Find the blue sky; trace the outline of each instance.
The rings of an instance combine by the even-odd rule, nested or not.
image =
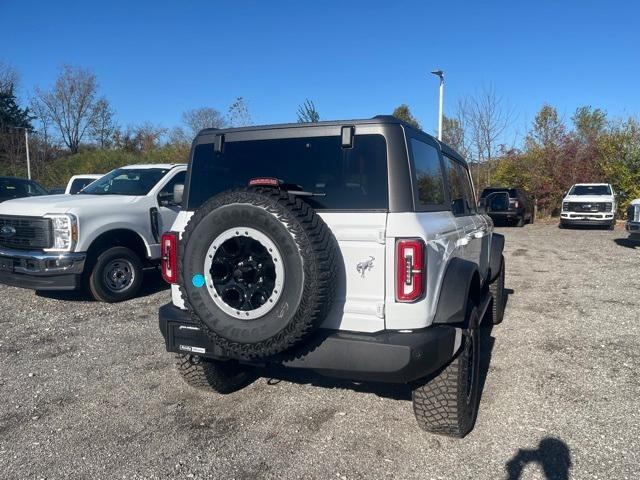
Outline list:
[[[519,135],[544,102],[554,105],[567,120],[580,104],[606,109],[613,117],[640,114],[640,7],[634,2],[600,1],[477,2],[443,1],[439,2],[365,1],[338,2],[162,1],[45,2],[0,0],[0,58],[14,66],[22,76],[21,95],[25,98],[35,86],[50,87],[62,63],[88,67],[98,75],[101,91],[114,104],[121,125],[150,121],[169,128],[179,124],[182,111],[201,106],[211,106],[224,111],[237,95],[246,98],[255,123],[294,122],[297,106],[307,98],[314,100],[322,119],[359,118],[392,111],[400,103],[408,103],[426,131],[435,132],[437,121],[437,79],[427,72],[438,66],[446,73],[445,111],[460,98],[491,84],[517,114],[508,134]]]

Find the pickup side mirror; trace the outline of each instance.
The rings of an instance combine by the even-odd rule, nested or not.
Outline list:
[[[182,205],[183,200],[184,184],[182,183],[177,183],[174,185],[173,192],[173,201],[175,205]]]
[[[158,194],[158,202],[160,206],[168,207],[175,206],[181,206],[183,197],[184,184],[175,184],[172,192],[163,191]]]

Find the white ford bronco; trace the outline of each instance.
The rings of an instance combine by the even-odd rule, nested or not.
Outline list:
[[[86,286],[95,299],[108,302],[121,301],[135,296],[142,282],[144,268],[160,264],[160,236],[170,228],[179,210],[187,165],[161,164],[146,165],[134,165],[116,169],[95,181],[74,195],[54,195],[11,200],[0,204],[0,283],[38,290],[72,290]]]
[[[479,325],[485,314],[494,324],[502,320],[504,305],[504,237],[493,232],[492,220],[477,211],[474,191],[466,162],[449,147],[393,117],[381,116],[366,120],[201,131],[193,142],[182,208],[171,231],[162,237],[163,275],[172,285],[172,303],[160,308],[159,323],[168,351],[176,353],[178,369],[189,384],[226,393],[243,387],[265,366],[310,369],[324,375],[362,381],[392,382],[412,385],[415,416],[424,430],[462,437],[474,426],[479,398]]]
[[[610,184],[602,183],[582,183],[573,185],[564,198],[562,202],[562,208],[560,220],[560,227],[572,226],[597,225],[606,227],[611,230],[615,229],[617,205],[615,195],[613,189]]]

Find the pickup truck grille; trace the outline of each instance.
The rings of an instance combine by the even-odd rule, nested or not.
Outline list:
[[[569,202],[566,211],[575,212],[610,212],[612,208],[612,203],[603,203],[597,202],[591,203],[573,202]]]
[[[52,227],[51,220],[47,218],[35,217],[9,216],[0,216],[0,246],[9,248],[29,250],[48,248],[52,246]]]

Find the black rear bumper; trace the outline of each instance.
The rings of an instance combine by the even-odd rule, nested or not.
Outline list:
[[[324,375],[355,380],[405,383],[427,376],[445,366],[454,356],[460,345],[461,331],[449,325],[438,325],[406,333],[390,331],[367,334],[320,329],[302,346],[290,352],[254,362],[247,362],[261,365],[274,364],[290,368],[310,369]],[[167,352],[190,353],[213,359],[226,359],[233,358],[217,347],[192,319],[189,314],[168,303],[159,309],[159,327],[165,339]]]

